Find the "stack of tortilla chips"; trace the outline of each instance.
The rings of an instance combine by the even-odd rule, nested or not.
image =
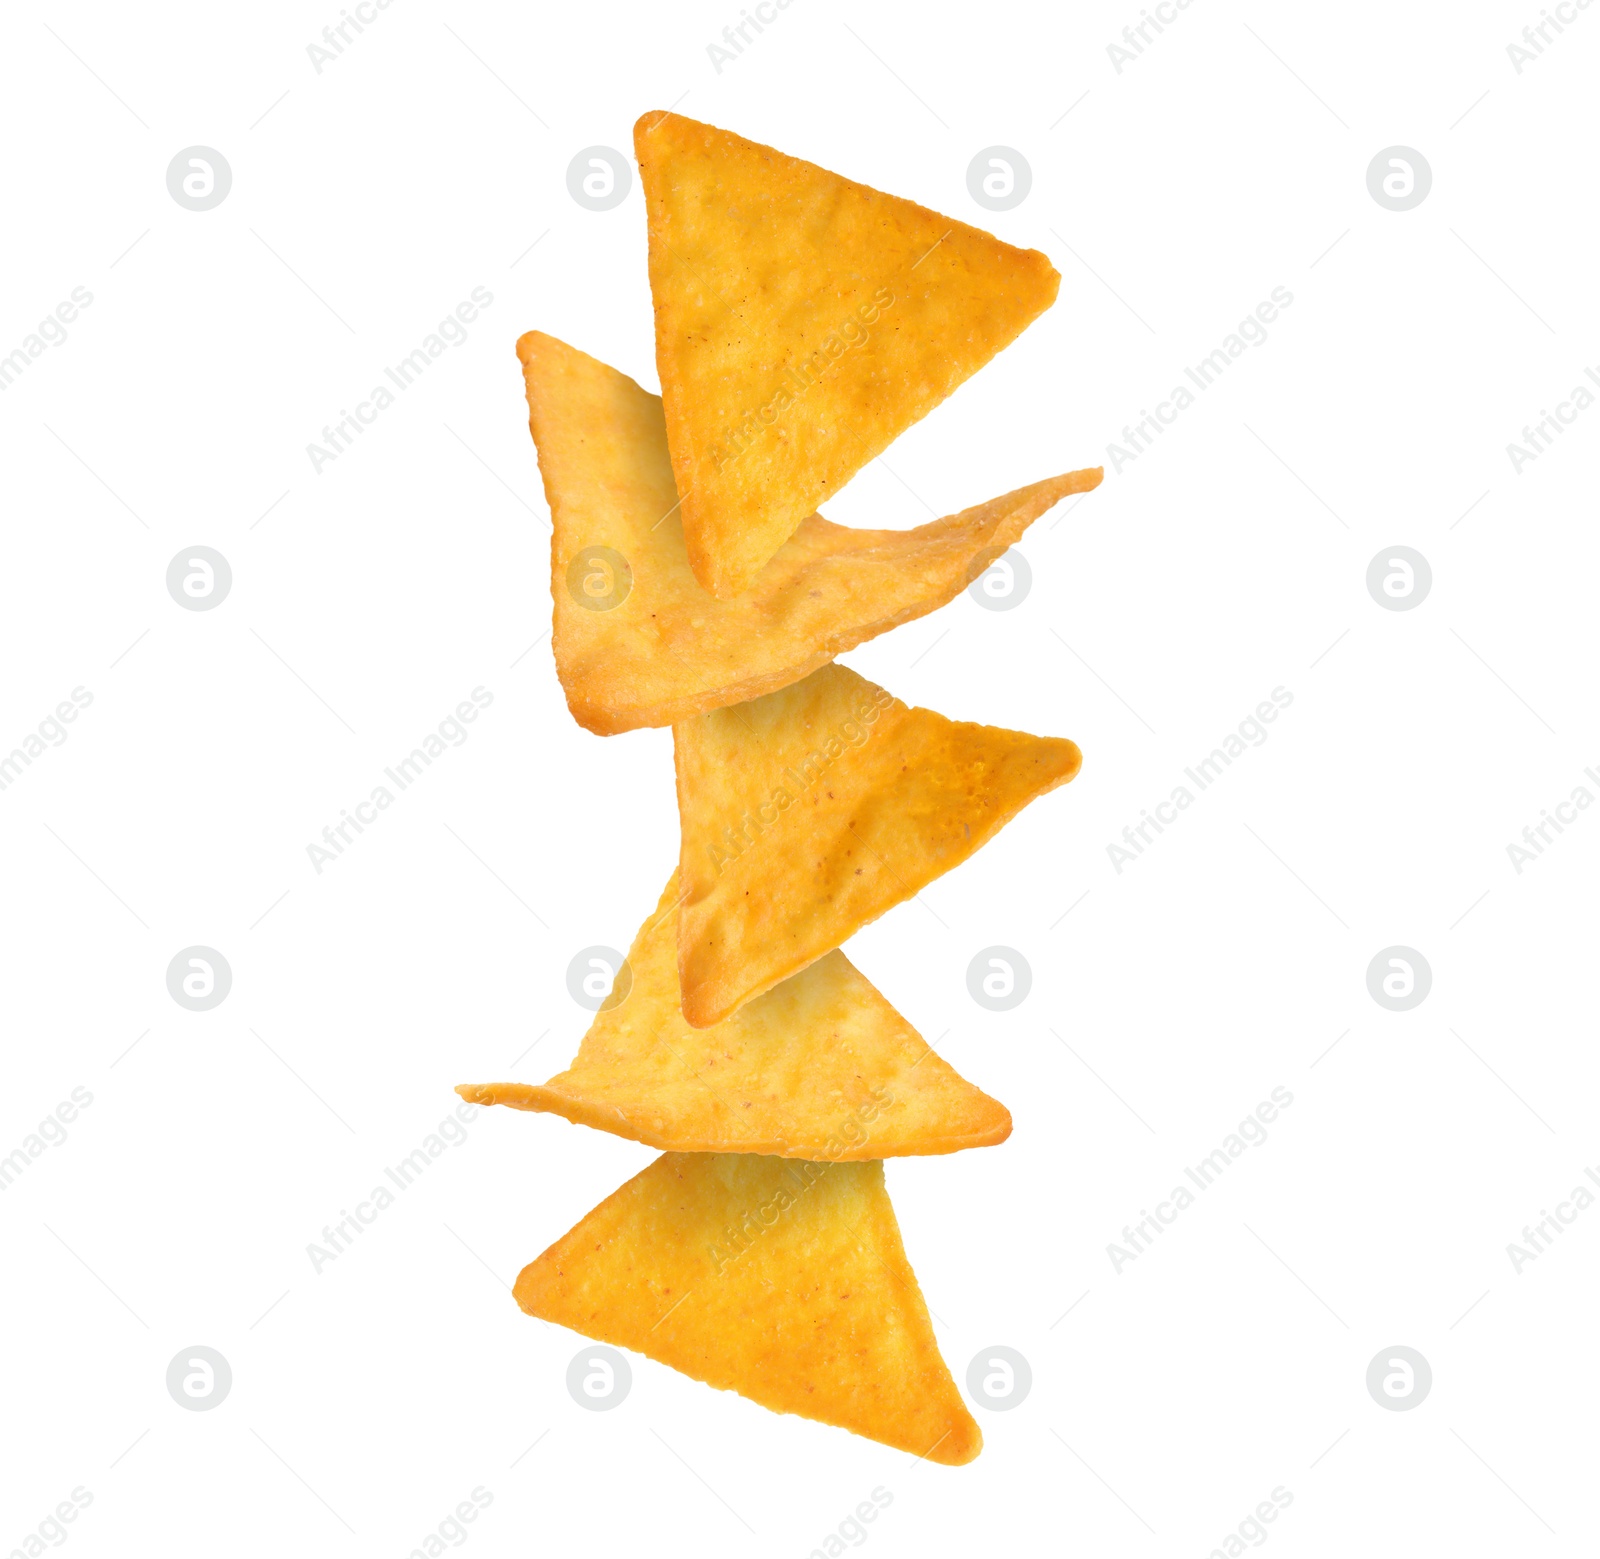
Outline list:
[[[680,858],[629,949],[627,995],[602,1007],[570,1067],[543,1084],[462,1085],[465,1099],[555,1114],[665,1151],[520,1273],[514,1295],[524,1310],[782,1411],[837,1425],[942,1464],[969,1462],[982,1438],[943,1361],[884,1186],[883,1158],[995,1145],[1011,1133],[1010,1112],[953,1071],[838,949],[856,931],[971,855],[1031,800],[1075,777],[1082,759],[1073,742],[955,721],[914,707],[833,662],[835,655],[949,602],[1059,498],[1097,486],[1099,469],[1053,477],[911,531],[853,530],[827,522],[815,507],[1018,335],[1055,298],[1060,278],[1044,256],[727,132],[668,113],[649,113],[634,129],[646,203],[661,398],[567,344],[534,331],[518,341],[538,460],[551,513],[555,662],[574,718],[597,734],[672,725],[681,831]]]

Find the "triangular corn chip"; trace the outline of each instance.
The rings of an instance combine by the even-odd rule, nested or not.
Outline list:
[[[690,564],[704,587],[724,599],[744,590],[797,526],[855,473],[993,357],[1055,300],[1060,278],[1045,255],[1004,244],[990,234],[720,129],[669,113],[649,113],[635,125],[635,146],[647,208],[649,263],[667,433]]]
[[[681,833],[679,957],[683,1015],[696,1027],[711,1025],[844,942],[857,930],[967,858],[1028,802],[1076,776],[1082,757],[1075,743],[949,719],[906,704],[842,666],[828,665],[799,683],[748,703],[694,717],[673,727]]]
[[[715,1026],[695,1030],[681,1016],[677,962],[678,884],[676,873],[627,954],[632,983],[622,1004],[600,1010],[571,1067],[542,1086],[508,1083],[461,1086],[457,1091],[470,1102],[544,1111],[654,1147],[689,1152],[738,1152],[844,1163],[908,1154],[935,1154],[1003,1142],[1012,1128],[1008,1110],[961,1078],[837,949]]]
[[[667,1153],[605,1200],[519,1275],[513,1293],[523,1311],[609,1344],[629,1348],[718,1388],[734,1390],[767,1408],[829,1423],[931,1460],[954,1465],[971,1461],[981,1450],[981,1433],[958,1393],[937,1347],[924,1300],[904,1251],[879,1162],[816,1164],[749,1154]]]
[[[912,530],[857,530],[810,515],[739,598],[720,602],[703,589],[689,568],[660,399],[607,365],[546,334],[529,332],[518,341],[539,464],[551,513],[555,660],[571,711],[580,724],[599,735],[673,723],[690,715],[747,700],[790,684],[861,642],[946,604],[1058,499],[1099,485],[1100,468],[1055,477]]]

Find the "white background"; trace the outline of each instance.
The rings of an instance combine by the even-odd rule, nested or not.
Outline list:
[[[0,575],[0,749],[10,750],[80,685],[94,703],[0,798],[6,980],[0,1155],[81,1085],[94,1102],[0,1197],[4,1308],[0,1553],[23,1541],[77,1485],[94,1495],[65,1538],[73,1554],[409,1554],[477,1487],[493,1498],[466,1538],[472,1554],[807,1555],[880,1485],[894,1500],[865,1534],[872,1553],[1208,1554],[1279,1485],[1294,1496],[1265,1539],[1280,1554],[1591,1552],[1599,1209],[1517,1274],[1505,1248],[1597,1165],[1592,811],[1517,875],[1505,848],[1600,763],[1592,681],[1597,409],[1517,475],[1505,447],[1597,365],[1593,175],[1600,9],[1585,11],[1519,76],[1506,54],[1537,5],[1288,8],[1198,0],[1118,74],[1106,53],[1139,7],[793,5],[720,74],[706,53],[739,5],[543,7],[396,0],[320,75],[306,55],[337,6],[7,7],[2,354],[80,285],[95,301],[0,397],[6,552]],[[549,656],[548,529],[512,342],[538,326],[655,386],[641,194],[597,215],[568,197],[566,166],[592,144],[630,150],[635,116],[671,105],[1048,252],[1064,276],[1058,305],[829,506],[840,521],[909,526],[1065,468],[1107,462],[1106,484],[1024,538],[1034,589],[1015,611],[985,612],[967,598],[848,657],[911,704],[1079,741],[1085,769],[959,870],[849,943],[853,959],[962,1072],[1013,1109],[1004,1147],[888,1166],[896,1209],[953,1374],[996,1343],[1032,1362],[1029,1399],[982,1420],[983,1457],[952,1470],[744,1402],[636,1358],[632,1395],[612,1413],[581,1412],[563,1384],[579,1338],[521,1315],[506,1290],[516,1271],[653,1155],[555,1119],[494,1110],[320,1275],[305,1249],[451,1111],[457,1081],[544,1078],[565,1065],[588,1022],[564,983],[579,948],[627,944],[673,866],[677,830],[667,731],[595,739],[568,718]],[[1294,1094],[1268,1139],[1119,1275],[1106,1248],[1278,1085]],[[319,476],[305,448],[479,285],[494,295],[467,338]],[[494,697],[470,734],[319,876],[305,848],[479,685]],[[1256,747],[1120,875],[1106,849],[1278,685],[1294,702]],[[1149,451],[1114,474],[1107,447],[1279,285],[1294,304]],[[967,961],[992,943],[1023,951],[1035,984],[1019,1009],[987,1014],[966,993]],[[163,1385],[168,1360],[195,1343],[225,1354],[235,1383],[213,1412],[180,1411]],[[167,963],[191,943],[221,949],[234,971],[226,1002],[192,1014],[166,994]],[[234,586],[215,611],[181,611],[164,588],[169,559],[199,543],[227,556]],[[1433,1391],[1413,1412],[1384,1412],[1365,1390],[1368,1360],[1399,1343],[1429,1359]],[[1367,963],[1391,943],[1421,950],[1435,981],[1422,1006],[1396,1015],[1368,996]],[[1396,543],[1424,553],[1435,582],[1415,611],[1383,611],[1364,586],[1369,559]],[[1034,186],[1019,208],[988,214],[967,195],[968,162],[994,144],[1024,153]],[[232,193],[204,214],[168,197],[166,166],[195,143],[227,157]],[[1367,164],[1395,143],[1424,153],[1434,188],[1404,214],[1370,198]]]

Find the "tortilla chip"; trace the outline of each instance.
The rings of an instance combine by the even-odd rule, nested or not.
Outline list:
[[[647,208],[649,263],[666,427],[690,564],[701,584],[721,599],[743,592],[799,524],[853,475],[993,357],[1055,300],[1060,278],[1044,254],[1007,245],[987,233],[720,129],[669,113],[649,113],[635,125],[635,146]]]
[[[831,952],[718,1025],[695,1030],[681,1016],[677,963],[678,883],[676,872],[627,955],[632,982],[625,1002],[599,1012],[571,1067],[542,1086],[508,1083],[460,1086],[456,1091],[469,1102],[548,1112],[655,1147],[686,1152],[737,1152],[837,1162],[944,1153],[1001,1142],[1011,1134],[1011,1114],[953,1070],[838,950]]]
[[[1032,799],[1075,777],[1082,757],[1075,743],[951,720],[925,709],[913,709],[844,667],[830,664],[799,683],[746,704],[694,717],[673,727],[681,833],[679,959],[683,1014],[696,1027],[711,1025],[843,943],[854,932],[964,860]]]
[[[609,1344],[629,1348],[720,1389],[734,1390],[767,1408],[835,1425],[933,1461],[954,1465],[971,1461],[981,1450],[981,1433],[963,1402],[937,1347],[924,1300],[906,1257],[879,1163],[811,1164],[755,1155],[667,1153],[605,1200],[519,1275],[513,1293],[523,1311]]]
[[[597,735],[666,724],[784,687],[866,640],[947,603],[1061,497],[1099,486],[1100,468],[1060,475],[910,531],[860,530],[835,525],[815,514],[805,520],[742,597],[719,602],[700,586],[688,564],[660,401],[623,374],[548,335],[531,331],[518,340],[539,464],[552,517],[553,644],[557,667],[574,719]]]

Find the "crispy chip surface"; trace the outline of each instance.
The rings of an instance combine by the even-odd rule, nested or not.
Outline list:
[[[982,1438],[939,1353],[922,1295],[905,1254],[879,1162],[816,1164],[756,1155],[667,1153],[605,1200],[520,1274],[513,1291],[522,1310],[603,1342],[629,1348],[721,1389],[734,1390],[767,1408],[830,1423],[933,1461],[955,1465],[973,1460]]]
[[[714,1023],[843,943],[851,934],[967,858],[1028,802],[1076,776],[1082,757],[1074,742],[951,720],[925,709],[911,708],[846,668],[830,664],[790,687],[745,704],[694,717],[673,727],[681,831],[679,961],[683,1013],[698,1028]]]
[[[531,426],[551,515],[555,660],[570,709],[580,725],[599,734],[671,724],[688,716],[756,697],[798,680],[841,652],[944,604],[1058,499],[1099,485],[1100,469],[1069,472],[909,531],[852,530],[809,515],[740,597],[722,602],[705,592],[689,567],[660,401],[623,374],[550,336],[530,331],[516,345],[525,375]]]
[[[741,593],[799,524],[861,468],[1000,351],[1055,300],[1060,278],[1044,254],[1009,246],[987,233],[726,131],[669,113],[649,113],[635,125],[635,146],[647,208],[649,263],[667,434],[690,564],[701,583],[719,598]]]
[[[632,983],[622,1003],[599,1011],[571,1067],[542,1086],[507,1083],[462,1086],[457,1091],[470,1102],[549,1112],[659,1148],[691,1152],[741,1152],[810,1160],[859,1161],[909,1154],[936,1154],[998,1143],[1011,1134],[1010,1112],[957,1074],[837,949],[714,1026],[695,1030],[681,1015],[677,961],[677,874],[627,954]]]

